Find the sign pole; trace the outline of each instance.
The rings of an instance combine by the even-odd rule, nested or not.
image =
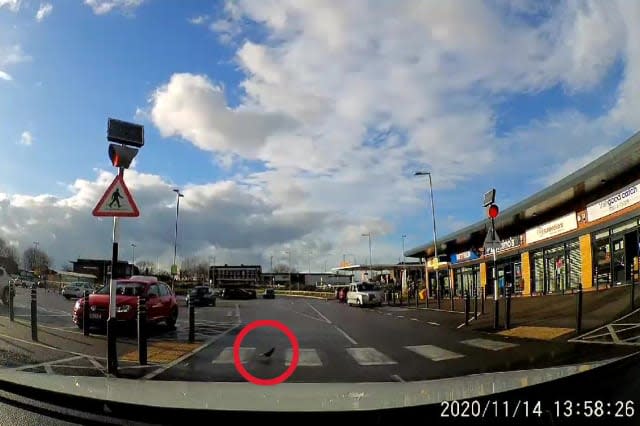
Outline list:
[[[498,329],[499,325],[499,315],[498,282],[497,268],[496,259],[497,248],[495,246],[493,249],[493,264],[494,286],[494,329]],[[491,226],[492,240],[495,240],[495,229],[494,220],[492,217],[491,222]]]
[[[112,254],[111,271],[109,294],[109,315],[107,323],[107,348],[108,370],[109,374],[117,375],[118,369],[118,364],[116,342],[116,332],[115,328],[117,323],[116,316],[116,290],[117,286],[115,278],[116,268],[117,270],[118,250],[119,228],[119,218],[114,216],[113,223]],[[122,178],[124,174],[124,168],[119,167],[119,176]]]

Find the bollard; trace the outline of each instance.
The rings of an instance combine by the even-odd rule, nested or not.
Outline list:
[[[576,333],[579,334],[581,333],[582,313],[582,286],[579,282],[577,290],[577,297],[576,318]]]
[[[635,309],[635,289],[635,285],[634,280],[632,280],[631,285],[631,311],[634,311]]]
[[[474,288],[473,292],[474,296],[474,320],[477,320],[478,316],[478,292],[477,285],[475,285]]]
[[[451,287],[449,293],[450,293],[451,311],[453,311],[455,310],[454,301],[454,293],[452,288]]]
[[[190,298],[188,309],[189,313],[189,329],[188,338],[190,343],[193,343],[195,340],[195,307]]]
[[[138,346],[139,362],[140,365],[147,365],[147,333],[146,326],[147,314],[146,299],[140,295],[138,298],[137,323]]]
[[[416,310],[420,309],[419,308],[419,296],[420,290],[419,292],[419,287],[415,290],[415,294]]]
[[[439,286],[438,287],[436,291],[437,303],[437,308],[440,309],[441,309],[441,290]]]
[[[470,306],[469,299],[469,294],[467,290],[464,294],[464,306],[465,322],[465,326],[468,326],[469,324],[469,304]]]
[[[38,340],[37,331],[37,285],[38,284],[34,283],[31,288],[31,333],[33,342]]]
[[[9,287],[9,301],[8,299],[9,305],[9,317],[10,321],[14,321],[15,312],[14,311],[14,306],[15,288],[15,284],[12,282],[10,282]]]
[[[505,315],[505,329],[509,330],[510,326],[510,320],[511,300],[511,292],[507,287],[506,289],[506,294]]]
[[[83,333],[85,336],[89,336],[90,332],[89,306],[89,295],[88,290],[84,292],[83,300],[82,323],[83,329]]]
[[[481,288],[481,293],[480,297],[481,301],[481,314],[485,315],[485,296],[486,296],[484,287]]]

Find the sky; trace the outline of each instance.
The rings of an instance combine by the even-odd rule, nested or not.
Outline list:
[[[497,189],[497,202],[503,209],[561,179],[624,141],[640,128],[640,4],[633,1],[532,1],[305,0],[206,1],[155,0],[0,0],[0,146],[4,154],[0,163],[0,236],[22,251],[37,241],[59,268],[77,258],[110,258],[113,220],[92,217],[91,211],[116,174],[107,154],[106,121],[110,117],[145,125],[145,144],[124,177],[140,209],[140,217],[121,219],[121,259],[137,258],[170,267],[173,257],[177,187],[185,194],[180,203],[178,257],[198,256],[218,264],[288,264],[289,253],[297,270],[323,271],[345,258],[366,265],[369,255],[368,238],[361,235],[371,233],[373,263],[397,262],[402,254],[403,235],[406,250],[432,241],[428,179],[413,176],[414,171],[431,171],[439,236],[483,219],[482,194],[491,188]]]

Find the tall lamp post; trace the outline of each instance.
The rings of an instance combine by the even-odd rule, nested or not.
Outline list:
[[[431,172],[420,171],[414,173],[414,176],[428,176],[429,180],[429,184],[431,205],[433,226],[434,251],[434,255],[436,260],[435,274],[436,282],[436,296],[439,309],[440,307],[441,301],[438,264],[439,262],[438,252],[437,235],[436,225],[435,210],[433,194],[432,179]]]
[[[405,240],[407,236],[404,233],[401,237],[402,239],[402,262],[404,265],[405,261]]]
[[[173,192],[175,192],[177,197],[176,212],[175,230],[174,245],[174,254],[172,268],[172,274],[173,278],[172,289],[173,290],[174,285],[177,273],[177,264],[176,266],[177,251],[178,226],[179,213],[180,199],[185,195],[181,193],[179,189],[173,189]]]
[[[132,249],[132,265],[135,265],[135,248],[137,247],[136,244],[132,243],[131,245]]]
[[[368,237],[369,247],[369,280],[371,283],[372,279],[372,258],[371,239],[371,232],[367,232],[369,233],[363,233],[361,236],[365,237],[364,236]]]

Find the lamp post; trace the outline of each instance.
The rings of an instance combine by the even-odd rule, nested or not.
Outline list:
[[[440,302],[441,304],[440,295],[440,289],[438,263],[439,263],[436,225],[435,210],[433,194],[432,179],[431,172],[418,171],[420,172],[414,172],[414,176],[428,176],[429,180],[429,184],[431,205],[433,226],[434,251],[434,255],[436,260],[435,269],[436,289],[436,293],[438,308],[440,308]]]
[[[177,197],[176,212],[175,230],[174,245],[174,254],[172,268],[172,274],[173,278],[172,289],[173,289],[175,281],[175,276],[177,273],[177,264],[176,266],[177,251],[178,226],[179,213],[180,199],[185,195],[181,193],[179,189],[173,189],[173,192],[175,192]],[[175,271],[173,270],[175,267]]]
[[[404,265],[405,261],[405,240],[407,236],[404,233],[401,237],[402,239],[402,262]]]
[[[132,243],[131,245],[132,249],[132,265],[135,265],[135,252],[136,244]]]
[[[367,232],[369,233],[363,233],[361,236],[365,237],[364,236],[368,237],[369,245],[369,281],[373,280],[372,279],[372,258],[371,239],[371,232]]]

